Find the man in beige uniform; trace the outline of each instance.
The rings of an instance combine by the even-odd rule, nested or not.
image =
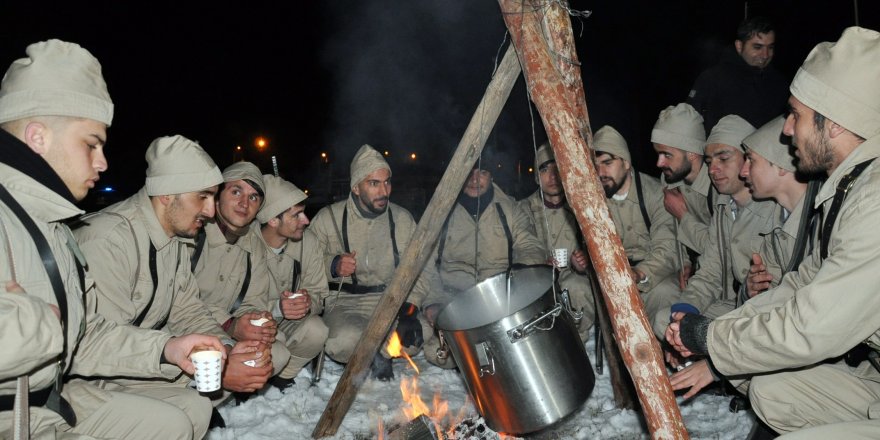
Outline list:
[[[648,316],[653,316],[659,310],[670,306],[680,293],[677,280],[676,243],[673,218],[663,205],[664,195],[660,180],[632,169],[630,154],[626,140],[612,126],[604,126],[595,133],[593,143],[597,173],[606,195],[607,206],[630,263],[631,275],[641,294]]]
[[[877,161],[880,151],[880,32],[852,26],[845,30],[837,43],[823,42],[816,46],[804,61],[791,84],[790,111],[783,130],[795,144],[798,170],[805,173],[824,172],[829,176],[817,194],[816,203],[823,210],[822,242],[795,272],[787,274],[778,286],[754,297],[737,310],[715,319],[689,314],[669,326],[666,339],[685,355],[706,354],[720,374],[752,377],[748,395],[758,416],[777,432],[789,433],[788,438],[822,439],[831,438],[864,439],[875,438],[880,430],[880,369],[873,367],[880,341],[880,237],[875,231],[880,220],[880,168]],[[838,357],[863,344],[874,348],[867,360],[851,357],[852,367]]]
[[[504,272],[515,265],[529,265],[544,264],[548,262],[542,245],[538,240],[534,226],[526,213],[493,182],[487,159],[482,159],[472,171],[465,183],[452,212],[448,215],[433,253],[426,266],[436,265],[437,274],[433,277],[434,286],[426,300],[426,321],[431,324],[442,306],[452,300],[455,294],[467,289],[490,277]],[[446,368],[456,367],[451,360],[437,358],[437,349],[439,342],[432,332],[425,345],[425,357],[431,363]]]
[[[705,145],[705,134],[702,118],[696,110],[688,104],[682,103],[675,106],[669,106],[661,112],[652,130],[651,141],[658,155],[657,166],[662,172],[661,182],[664,187],[664,206],[675,218],[676,238],[684,247],[677,256],[681,266],[681,275],[680,288],[684,288],[687,280],[696,268],[695,263],[696,257],[704,252],[708,242],[708,231],[713,208],[714,199],[718,195],[713,190],[706,167],[703,162],[703,149]]]
[[[292,384],[299,371],[313,358],[322,352],[329,330],[318,315],[322,312],[321,304],[329,294],[328,285],[321,251],[314,235],[305,231],[310,222],[304,211],[306,194],[290,182],[272,175],[264,175],[265,195],[263,206],[256,216],[261,226],[261,235],[270,277],[269,298],[270,309],[280,331],[278,339],[286,339],[286,345],[291,354],[288,364],[278,376],[272,379],[277,386],[282,389]]]
[[[771,200],[759,201],[753,199],[748,188],[739,176],[745,159],[741,145],[744,138],[756,130],[743,119],[732,114],[722,118],[712,130],[707,140],[705,155],[710,177],[719,195],[716,201],[709,236],[709,245],[700,258],[700,267],[672,307],[658,312],[654,317],[654,328],[657,335],[662,337],[669,322],[671,313],[681,312],[700,313],[710,316],[719,316],[735,308],[740,304],[739,295],[748,274],[752,254],[760,251],[764,239],[760,234],[781,224],[776,203]]]
[[[772,273],[783,274],[796,270],[798,265],[812,250],[808,243],[811,239],[811,224],[816,225],[810,215],[813,194],[807,201],[807,184],[798,180],[795,171],[794,159],[789,152],[789,144],[780,142],[785,118],[778,117],[744,139],[742,143],[745,148],[745,161],[740,172],[755,199],[773,199],[779,204],[773,218],[779,218],[781,222],[758,234],[762,237],[761,252],[753,254],[753,259],[763,263],[759,265],[753,264],[750,270],[747,285],[757,284],[752,279],[758,277],[760,284],[749,288],[748,293],[750,297],[779,283],[779,277],[773,278]],[[689,399],[707,385],[718,379],[720,375],[711,371],[706,360],[701,360],[670,377],[673,389],[691,388],[684,397]],[[796,249],[795,244],[803,236],[802,246]],[[807,217],[802,216],[806,202]],[[680,319],[682,315],[676,315],[674,319]]]
[[[262,175],[257,167],[249,162],[238,162],[222,170],[223,183],[215,199],[215,215],[213,221],[204,226],[204,236],[197,239],[192,252],[191,267],[196,278],[201,298],[218,324],[236,341],[260,341],[267,349],[265,355],[271,354],[274,375],[280,373],[288,361],[290,355],[285,345],[276,340],[277,324],[268,309],[269,274],[259,229],[253,222],[262,204],[264,196]],[[258,379],[252,388],[260,389],[270,377],[266,373],[252,378]],[[245,395],[237,395],[241,399],[246,399]]]
[[[0,83],[0,248],[0,344],[5,352],[0,361],[0,437],[64,438],[193,439],[193,424],[182,410],[157,398],[103,390],[85,383],[64,383],[67,374],[144,377],[173,377],[182,369],[191,375],[194,369],[188,357],[194,346],[223,347],[217,337],[202,335],[173,337],[167,333],[117,325],[84,308],[84,296],[94,296],[94,283],[84,270],[87,264],[64,220],[84,213],[73,204],[83,199],[108,166],[103,153],[107,130],[114,110],[97,59],[76,44],[53,40],[29,45],[26,58],[14,61]],[[21,408],[26,396],[29,408]]]
[[[589,278],[585,272],[587,268],[587,257],[583,249],[580,229],[574,214],[566,202],[564,191],[553,152],[549,144],[545,143],[537,150],[535,160],[536,180],[540,188],[527,198],[518,202],[519,207],[525,212],[536,231],[546,262],[553,258],[553,249],[566,248],[571,256],[569,264],[559,270],[559,284],[562,289],[567,289],[570,295],[573,309],[582,312],[583,316],[578,324],[579,333],[584,342],[595,318],[595,304]]]
[[[347,200],[337,202],[319,211],[308,229],[314,233],[322,251],[331,291],[324,307],[324,322],[329,328],[329,335],[325,348],[326,354],[333,360],[343,363],[347,362],[367,325],[374,310],[391,279],[416,227],[415,221],[407,210],[389,201],[392,187],[390,167],[383,157],[369,145],[364,145],[357,152],[351,163],[351,193]],[[419,306],[428,290],[427,280],[420,275],[398,315],[397,330],[404,346],[417,353],[423,342],[423,330],[417,318]],[[380,352],[374,357],[373,376],[385,380],[393,378],[392,361]]]
[[[244,391],[252,388],[253,377],[270,370],[265,359],[259,359],[258,343],[234,343],[212,318],[206,306],[199,298],[199,290],[191,270],[187,246],[214,212],[214,196],[222,179],[219,169],[198,144],[179,135],[159,138],[151,143],[145,155],[148,164],[146,184],[137,194],[86,218],[74,233],[90,265],[90,273],[96,281],[96,311],[106,319],[147,329],[162,329],[173,335],[197,332],[216,335],[230,347],[229,360],[224,369],[223,387],[231,391]],[[212,407],[209,400],[201,396],[194,390],[184,388],[191,379],[182,375],[173,381],[158,380],[144,381],[121,379],[99,383],[106,389],[124,391],[160,397],[186,410],[194,425],[196,438],[203,436],[207,429]],[[253,360],[261,364],[260,368],[250,368],[242,362]]]

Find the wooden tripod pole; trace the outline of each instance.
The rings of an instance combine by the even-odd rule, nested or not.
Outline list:
[[[688,435],[672,391],[662,359],[659,344],[652,332],[638,291],[630,275],[627,258],[605,203],[605,196],[593,167],[587,160],[587,141],[581,132],[583,128],[571,91],[562,81],[562,76],[553,63],[555,54],[550,52],[542,26],[542,15],[546,8],[559,8],[558,3],[520,0],[499,0],[502,14],[518,53],[531,97],[540,114],[554,151],[568,201],[573,209],[587,243],[588,251],[597,273],[621,354],[634,382],[652,438],[661,439],[687,439]],[[563,13],[555,20],[543,20],[548,34],[561,32],[571,34],[570,20]]]
[[[345,415],[349,409],[366,374],[371,361],[379,348],[400,308],[429,257],[438,238],[444,220],[453,207],[462,185],[474,164],[479,158],[484,145],[521,71],[514,49],[510,46],[498,67],[420,221],[386,292],[375,309],[370,321],[312,434],[315,439],[335,434]]]

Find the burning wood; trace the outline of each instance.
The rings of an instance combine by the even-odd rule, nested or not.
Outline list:
[[[436,431],[436,425],[431,419],[424,415],[420,415],[405,425],[394,431],[388,435],[387,440],[440,440],[444,438],[442,432]]]
[[[404,357],[418,374],[420,372],[417,366],[413,361],[409,355],[402,349],[402,344],[397,331],[394,331],[389,339],[386,349],[389,355],[396,358],[399,357]]]

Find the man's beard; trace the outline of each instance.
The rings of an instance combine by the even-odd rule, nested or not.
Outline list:
[[[833,166],[834,160],[833,151],[828,138],[824,133],[824,130],[816,130],[812,138],[799,147],[800,155],[797,162],[797,168],[799,172],[806,174],[821,173],[825,173]]]
[[[622,186],[624,182],[622,179],[621,182],[616,182],[611,178],[606,180],[604,179],[602,180],[603,188],[605,192],[606,198],[610,198],[618,192]]]
[[[364,206],[372,213],[377,215],[382,214],[387,210],[388,204],[388,197],[383,197],[377,198],[372,200],[366,199],[366,196],[360,196],[361,201],[363,206]],[[387,203],[381,207],[376,207],[375,203],[380,201],[384,201]]]
[[[674,171],[670,168],[665,168],[664,171],[668,170],[670,172],[668,174],[664,172],[665,179],[666,183],[675,183],[683,180],[686,176],[690,174],[692,170],[692,166],[689,161],[685,161],[680,170]]]

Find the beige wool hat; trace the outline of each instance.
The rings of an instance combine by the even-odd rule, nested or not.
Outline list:
[[[545,164],[551,161],[555,161],[554,151],[552,149],[549,142],[545,142],[538,148],[536,152],[534,168],[536,172]]]
[[[292,207],[301,203],[307,198],[307,195],[296,186],[290,182],[270,174],[266,174],[262,176],[265,186],[265,198],[261,209],[256,216],[257,220],[261,225],[269,222],[273,218],[284,212]]]
[[[161,137],[154,140],[148,148],[145,156],[148,164],[146,175],[146,191],[149,196],[172,195],[202,190],[223,183],[223,177],[219,169],[209,155],[197,143],[179,135],[168,137]]]
[[[790,86],[790,91],[796,98],[809,107],[852,132],[866,139],[880,135],[880,33],[860,27],[848,27],[837,42],[820,42],[810,53],[796,74]]]
[[[712,129],[706,141],[705,145],[714,144],[721,144],[735,147],[742,151],[742,145],[743,139],[755,132],[755,128],[745,120],[739,116],[735,115],[727,115],[720,119],[716,125]]]
[[[390,166],[381,154],[368,144],[364,144],[357,152],[353,159],[350,167],[351,183],[350,187],[355,187],[370,174],[380,169],[387,169],[391,172]]]
[[[621,134],[611,126],[607,125],[601,128],[594,134],[593,141],[593,148],[597,153],[604,152],[620,158],[631,163],[631,158],[627,142]]]
[[[223,170],[222,174],[224,182],[230,182],[240,180],[248,180],[257,185],[256,190],[265,194],[265,185],[263,179],[263,175],[257,166],[251,162],[243,161],[239,161],[229,166]]]
[[[782,132],[785,121],[785,117],[781,116],[772,120],[744,139],[741,143],[750,150],[756,153],[778,167],[791,172],[795,172],[794,158],[790,153],[788,144],[782,142],[783,136]]]
[[[690,105],[686,103],[681,103],[674,106],[670,106],[661,111],[651,133],[651,142],[665,145],[682,150],[702,155],[706,138],[702,116]]]
[[[38,116],[65,116],[91,119],[110,126],[113,117],[114,107],[101,71],[101,65],[91,53],[76,44],[53,39],[29,45],[26,50],[27,58],[18,59],[11,64],[0,84],[0,123]]]

